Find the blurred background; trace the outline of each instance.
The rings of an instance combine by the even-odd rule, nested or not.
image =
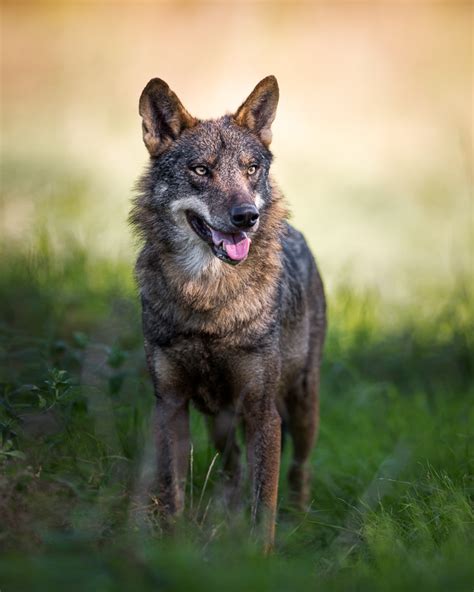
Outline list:
[[[133,185],[146,160],[137,110],[138,96],[148,80],[156,75],[166,80],[193,114],[204,119],[235,110],[259,80],[269,73],[277,75],[282,98],[274,126],[275,176],[289,199],[295,225],[303,230],[319,260],[327,283],[331,286],[343,277],[379,289],[388,298],[413,297],[421,285],[445,287],[473,263],[472,176],[473,157],[472,34],[472,4],[468,2],[361,2],[283,3],[276,2],[210,3],[191,2],[117,2],[9,3],[2,5],[2,167],[1,236],[11,246],[28,243],[39,228],[46,228],[50,240],[61,252],[72,237],[97,257],[133,259],[134,252],[126,219]]]
[[[388,589],[440,592],[472,589],[474,532],[474,395],[473,4],[468,1],[349,0],[320,2],[76,1],[1,2],[0,355],[0,589],[42,591],[221,590],[370,592]],[[150,77],[164,78],[192,114],[204,119],[235,110],[262,78],[270,73],[279,79],[281,98],[273,130],[274,175],[288,199],[295,225],[304,232],[317,258],[328,292],[329,326],[322,367],[320,437],[310,462],[313,475],[310,506],[301,514],[290,507],[286,482],[291,446],[283,452],[275,555],[265,561],[249,537],[249,516],[230,517],[223,512],[218,491],[220,460],[208,442],[204,417],[191,412],[192,451],[184,519],[173,540],[160,538],[157,498],[143,494],[155,471],[149,425],[154,398],[144,359],[139,304],[132,268],[138,247],[126,222],[134,185],[147,161],[138,112],[138,97]]]

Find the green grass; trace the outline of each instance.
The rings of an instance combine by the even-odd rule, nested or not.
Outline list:
[[[162,538],[152,512],[142,511],[137,491],[149,464],[149,417],[153,399],[142,350],[138,302],[129,265],[90,257],[81,247],[70,245],[69,256],[56,257],[44,237],[30,253],[23,248],[0,257],[0,549],[0,589],[7,592],[15,590],[249,590],[471,590],[474,584],[471,549],[474,542],[474,407],[472,313],[467,279],[443,294],[425,294],[399,310],[389,309],[375,293],[359,293],[345,285],[329,294],[330,329],[324,358],[320,439],[311,459],[314,474],[311,506],[306,513],[296,513],[287,505],[286,471],[291,450],[287,445],[283,457],[276,549],[271,557],[263,558],[247,533],[248,516],[236,517],[231,523],[219,506],[218,487],[219,458],[213,465],[214,453],[207,440],[202,416],[192,416],[193,466],[188,486],[186,514],[173,539]]]

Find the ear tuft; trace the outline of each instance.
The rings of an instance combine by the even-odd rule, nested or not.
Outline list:
[[[188,113],[176,95],[164,81],[158,78],[154,78],[148,82],[140,97],[139,104],[139,112],[142,118],[143,140],[151,156],[158,156],[187,128],[192,127],[197,124],[197,120]]]
[[[268,147],[272,139],[271,125],[275,117],[279,98],[279,88],[275,76],[268,76],[259,82],[247,99],[239,108],[234,116],[236,123],[241,126],[246,127],[251,131],[256,134],[264,145]]]

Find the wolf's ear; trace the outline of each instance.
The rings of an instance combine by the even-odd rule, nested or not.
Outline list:
[[[176,95],[162,79],[154,78],[148,82],[141,95],[139,102],[139,112],[142,118],[143,140],[151,156],[157,156],[165,150],[185,129],[196,125],[197,120],[188,113]]]
[[[277,107],[279,98],[279,90],[277,81],[274,76],[268,76],[259,82],[255,88],[246,100],[239,108],[234,116],[234,118],[238,125],[246,127],[258,136],[264,145],[268,147],[272,139],[271,125],[275,117]]]

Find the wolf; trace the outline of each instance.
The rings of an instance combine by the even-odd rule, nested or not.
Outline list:
[[[225,501],[232,507],[241,499],[242,472],[237,427],[243,424],[251,489],[252,522],[268,550],[274,541],[280,459],[282,422],[286,425],[293,441],[293,455],[288,477],[292,501],[301,508],[307,503],[309,490],[309,457],[318,433],[320,368],[326,329],[326,305],[322,281],[315,262],[302,234],[287,223],[288,213],[282,193],[270,175],[272,126],[279,98],[279,87],[274,75],[262,79],[235,113],[204,121],[191,115],[168,85],[158,77],[147,82],[139,101],[144,143],[151,159],[140,181],[129,219],[143,242],[135,268],[141,298],[145,353],[156,396],[156,410],[153,423],[156,448],[156,492],[164,523],[171,523],[183,509],[190,450],[189,403],[208,416],[211,438],[221,456]]]

